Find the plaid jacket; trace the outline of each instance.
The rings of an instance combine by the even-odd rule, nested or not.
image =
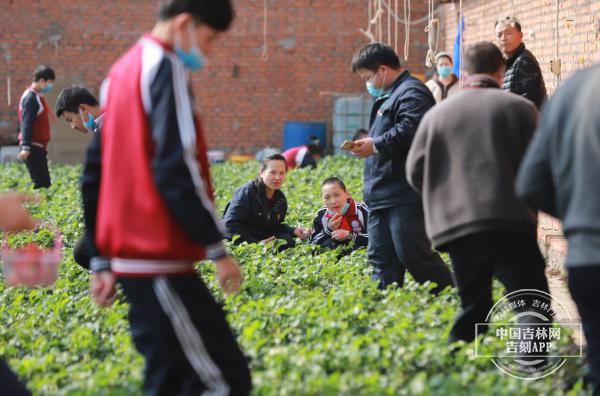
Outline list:
[[[507,68],[504,79],[503,88],[505,91],[509,91],[522,96],[532,101],[539,110],[547,98],[547,94],[541,69],[534,55],[526,49],[522,43],[515,53],[511,57],[507,59]]]

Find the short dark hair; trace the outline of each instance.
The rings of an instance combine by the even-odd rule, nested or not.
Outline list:
[[[329,184],[338,184],[343,191],[347,191],[347,190],[346,186],[342,180],[337,177],[329,177],[322,182],[321,187],[322,187]]]
[[[351,64],[352,72],[355,73],[360,69],[366,69],[375,72],[382,65],[390,67],[394,69],[399,69],[401,66],[398,56],[390,46],[384,43],[375,42],[377,43],[371,43],[364,46],[354,55]]]
[[[497,46],[490,42],[482,41],[483,42],[478,42],[468,47],[464,55],[464,71],[470,74],[491,74],[496,72],[501,66],[506,64],[505,60]]]
[[[497,19],[494,25],[494,29],[496,29],[498,25],[514,27],[517,31],[521,32],[522,28],[520,23],[515,17],[509,16],[508,16]]]
[[[453,65],[453,60],[451,56],[446,52],[438,52],[440,53],[436,54],[435,59],[436,63],[442,58],[447,58]]]
[[[281,161],[285,164],[286,170],[287,173],[288,168],[286,159],[285,158],[282,154],[278,153],[274,153],[265,157],[262,161],[260,167],[260,172],[261,172],[265,171],[270,161]]]
[[[354,141],[358,140],[358,138],[362,135],[368,135],[368,131],[366,129],[360,128],[359,130],[358,128],[353,136],[352,140]]]
[[[231,0],[161,0],[159,8],[159,20],[166,20],[183,13],[190,13],[195,18],[197,22],[204,24],[218,31],[226,31],[230,26],[235,16],[235,12]]]
[[[33,82],[37,82],[43,79],[44,80],[48,81],[50,80],[54,81],[55,79],[55,73],[53,69],[48,66],[44,65],[39,65],[35,70],[33,76]]]
[[[85,87],[78,85],[72,85],[61,90],[56,101],[56,116],[60,118],[66,110],[70,113],[75,113],[79,112],[79,106],[83,104],[91,106],[98,106],[98,99]]]
[[[314,136],[310,136],[309,139],[310,143],[306,146],[311,154],[317,155],[321,155],[323,150],[318,137]]]

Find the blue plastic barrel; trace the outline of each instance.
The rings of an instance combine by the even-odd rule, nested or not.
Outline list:
[[[326,123],[318,122],[284,122],[284,140],[283,149],[284,151],[291,148],[309,144],[311,136],[315,136],[320,139],[320,143],[323,148],[327,147],[326,144],[327,135],[326,127]]]

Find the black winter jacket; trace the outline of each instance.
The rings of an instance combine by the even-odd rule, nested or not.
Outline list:
[[[247,183],[236,191],[225,209],[224,220],[228,239],[236,235],[241,236],[234,242],[238,244],[243,242],[256,243],[273,236],[285,234],[293,237],[294,228],[287,225],[284,222],[287,211],[287,201],[283,192],[276,189],[272,205],[268,205],[264,183],[258,178]]]
[[[365,160],[363,197],[370,210],[374,210],[420,203],[422,198],[409,185],[406,179],[405,168],[406,159],[419,123],[426,112],[436,104],[434,97],[428,88],[406,70],[397,79],[389,95],[383,95],[376,100],[372,108],[369,133],[369,137],[374,138],[374,144],[378,152]]]
[[[507,67],[504,79],[503,89],[522,96],[532,101],[539,110],[547,98],[547,93],[542,74],[541,69],[535,56],[521,44],[515,53],[511,57],[507,59]]]

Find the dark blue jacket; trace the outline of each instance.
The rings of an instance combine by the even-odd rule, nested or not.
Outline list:
[[[419,203],[422,199],[408,184],[405,172],[405,162],[414,136],[421,119],[428,110],[435,105],[435,100],[429,89],[419,80],[411,76],[409,72],[405,71],[398,77],[390,93],[381,96],[374,103],[371,115],[369,134],[374,140],[375,147],[379,152],[367,158],[365,162],[363,195],[365,203],[373,210]]]

